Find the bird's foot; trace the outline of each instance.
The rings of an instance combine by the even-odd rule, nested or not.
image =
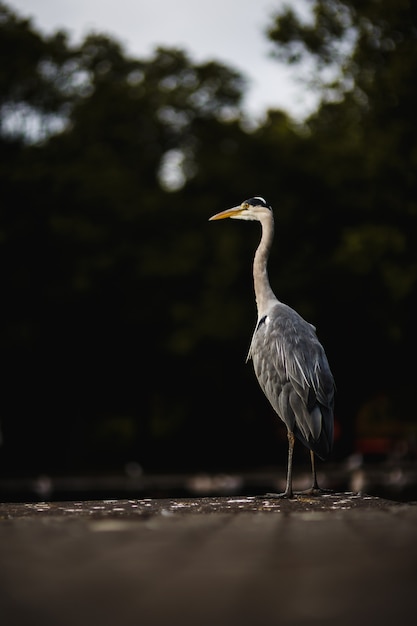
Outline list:
[[[335,492],[331,489],[327,489],[321,488],[317,486],[314,486],[310,488],[309,489],[298,492],[297,490],[296,495],[311,496],[318,496],[322,495],[331,494]]]
[[[282,493],[267,493],[263,495],[254,496],[258,499],[293,499],[294,495],[292,491],[286,491]]]

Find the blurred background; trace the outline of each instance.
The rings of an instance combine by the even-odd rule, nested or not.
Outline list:
[[[62,29],[47,34],[12,3],[0,3],[0,193],[1,308],[0,499],[63,498],[75,495],[254,491],[285,475],[287,433],[258,387],[252,368],[245,360],[256,316],[250,265],[261,233],[255,223],[208,223],[209,216],[254,195],[264,195],[273,206],[278,226],[268,272],[276,295],[316,326],[336,379],[336,441],[331,462],[319,466],[330,486],[383,493],[401,499],[417,498],[417,429],[415,395],[417,294],[417,5],[408,0],[320,0],[271,3],[261,26],[253,25],[268,44],[278,71],[276,81],[268,75],[268,93],[277,92],[277,100],[256,116],[246,104],[250,82],[244,71],[216,56],[216,32],[211,57],[196,60],[186,42],[179,46],[161,44],[143,58],[131,54],[117,36],[93,31],[76,41]],[[305,113],[282,107],[282,68],[295,79]],[[308,472],[308,453],[299,445],[294,463]],[[241,47],[250,46],[250,39],[242,37]]]

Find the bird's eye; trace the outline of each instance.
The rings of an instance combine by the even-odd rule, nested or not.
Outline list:
[[[242,209],[247,209],[249,208],[249,204],[246,202],[244,202],[242,206],[244,208]]]

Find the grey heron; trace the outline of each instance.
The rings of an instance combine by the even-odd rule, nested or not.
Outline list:
[[[254,257],[253,276],[258,317],[247,360],[252,359],[255,373],[261,388],[272,406],[287,428],[288,446],[288,457],[286,487],[282,494],[268,494],[269,497],[293,497],[292,477],[293,454],[295,438],[299,439],[310,451],[312,474],[312,486],[308,493],[316,494],[321,491],[318,485],[315,464],[315,455],[324,460],[331,452],[333,441],[333,428],[334,381],[325,352],[316,335],[315,327],[306,321],[292,308],[278,300],[271,288],[268,276],[267,265],[274,234],[274,219],[271,206],[261,197],[252,197],[237,206],[213,215],[210,220],[229,218],[260,221],[262,229],[262,236]]]

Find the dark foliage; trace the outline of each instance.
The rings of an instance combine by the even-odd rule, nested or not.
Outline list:
[[[317,1],[309,23],[288,10],[274,21],[269,34],[281,56],[296,64],[308,57],[315,64],[314,85],[324,96],[319,110],[300,129],[281,111],[270,111],[257,131],[246,132],[240,107],[245,78],[220,63],[195,64],[182,50],[158,49],[150,59],[130,59],[117,40],[90,34],[80,46],[70,46],[63,32],[47,39],[4,5],[0,5],[0,168],[1,208],[3,401],[0,422],[4,440],[0,453],[0,465],[6,473],[119,468],[133,460],[150,469],[208,469],[276,463],[285,437],[244,362],[255,315],[250,266],[259,233],[254,224],[207,224],[208,216],[251,195],[262,194],[274,205],[278,236],[270,264],[271,281],[278,296],[316,325],[338,382],[337,419],[340,430],[335,455],[345,455],[354,446],[355,426],[364,434],[377,415],[389,435],[413,440],[413,359],[415,346],[417,258],[416,225],[416,15],[411,2],[368,2]],[[332,66],[332,85],[325,81],[327,65]]]

